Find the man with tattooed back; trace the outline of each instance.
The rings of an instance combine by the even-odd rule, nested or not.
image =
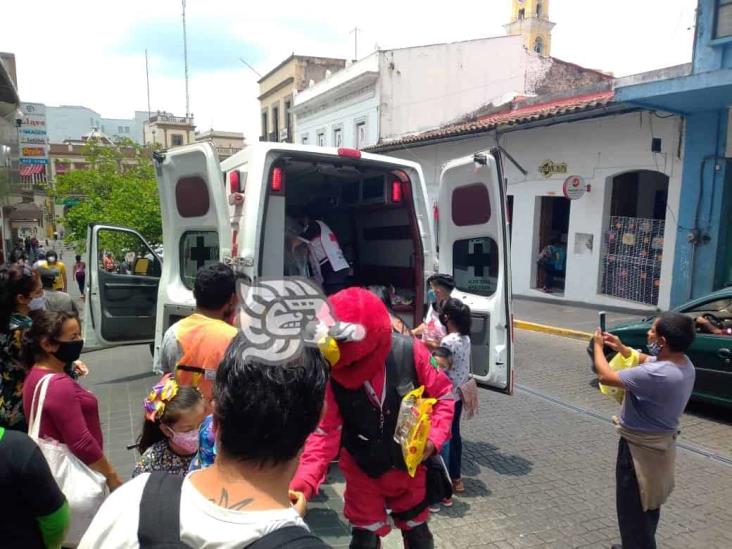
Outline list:
[[[81,542],[80,548],[192,547],[264,549],[285,546],[292,548],[317,549],[328,547],[320,539],[310,533],[301,517],[305,513],[303,495],[288,491],[288,487],[298,465],[298,457],[309,434],[314,431],[321,416],[329,368],[322,354],[316,348],[304,348],[301,353],[277,363],[261,361],[246,352],[250,344],[241,332],[231,343],[217,371],[213,394],[213,417],[217,448],[214,464],[206,469],[189,473],[185,479],[162,473],[143,474],[123,485],[106,500]]]

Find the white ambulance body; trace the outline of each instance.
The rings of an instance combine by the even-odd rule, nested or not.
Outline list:
[[[87,245],[88,267],[84,328],[87,350],[153,342],[156,356],[165,330],[175,321],[191,313],[196,305],[191,291],[198,267],[222,260],[253,279],[283,277],[285,265],[285,222],[304,214],[325,222],[334,232],[353,272],[348,285],[392,285],[401,299],[395,310],[409,326],[419,325],[425,311],[426,279],[436,272],[453,274],[457,285],[452,295],[464,301],[472,310],[472,373],[479,383],[508,393],[512,391],[512,332],[509,246],[505,216],[505,193],[499,152],[489,151],[449,162],[443,169],[436,211],[429,202],[420,166],[416,163],[354,150],[262,142],[251,145],[220,164],[212,144],[199,143],[156,154],[155,164],[160,193],[163,234],[163,261],[134,229],[97,224],[90,226]],[[127,270],[104,269],[103,253],[110,249],[134,251],[136,260]]]

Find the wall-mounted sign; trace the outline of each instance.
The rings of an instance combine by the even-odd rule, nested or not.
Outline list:
[[[555,174],[567,174],[567,166],[566,162],[557,163],[551,160],[546,160],[538,167],[538,172],[548,178]]]
[[[566,199],[575,200],[581,198],[586,191],[586,186],[583,180],[580,176],[570,176],[564,181],[563,188],[563,193]]]
[[[45,105],[37,103],[21,103],[21,110],[23,115],[21,125],[18,132],[20,147],[20,155],[19,160],[21,164],[48,164],[48,158],[46,116],[46,109]]]

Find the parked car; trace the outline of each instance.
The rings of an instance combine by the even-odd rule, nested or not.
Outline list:
[[[687,353],[696,368],[696,380],[692,398],[732,407],[732,329],[732,286],[687,302],[673,310],[695,318],[704,317],[716,326],[723,329],[721,334],[714,334],[698,329],[696,338]],[[627,345],[647,353],[646,335],[656,317],[650,317],[639,321],[623,324],[610,328],[610,332],[618,336]]]

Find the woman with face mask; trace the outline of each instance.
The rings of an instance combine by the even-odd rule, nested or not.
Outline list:
[[[199,444],[199,428],[206,414],[206,408],[203,396],[197,388],[190,386],[179,386],[170,374],[166,374],[154,387],[144,402],[145,422],[137,446],[141,456],[133,471],[132,476],[155,471],[164,471],[174,475],[185,476],[192,460],[198,450]]]
[[[34,315],[32,327],[25,333],[23,354],[27,364],[32,364],[23,387],[23,406],[26,417],[29,415],[36,385],[49,373],[54,374],[49,383],[41,416],[40,437],[55,440],[67,446],[72,454],[92,469],[104,475],[110,491],[123,484],[121,479],[103,452],[103,440],[96,397],[64,372],[66,366],[78,360],[83,346],[79,319],[70,313],[45,311]]]
[[[27,426],[21,400],[23,382],[28,372],[21,358],[23,334],[32,326],[31,312],[45,307],[45,297],[39,276],[28,267],[19,264],[0,269],[0,427],[27,432]]]
[[[429,305],[423,323],[411,331],[412,335],[420,337],[430,350],[436,349],[440,344],[440,340],[447,335],[446,329],[440,321],[441,304],[450,297],[452,291],[455,287],[455,283],[452,276],[445,274],[437,274],[429,277],[428,280],[429,289],[427,293],[426,300]]]

